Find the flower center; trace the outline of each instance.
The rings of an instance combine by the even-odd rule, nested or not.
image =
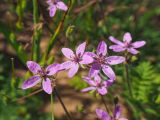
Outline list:
[[[44,71],[46,70],[42,68],[42,70],[39,70],[38,73],[41,77],[45,78],[49,75],[46,75],[50,72],[48,71]]]
[[[105,64],[105,59],[106,57],[101,54],[100,55],[95,57],[96,62],[99,64]]]
[[[79,63],[81,60],[82,62],[82,57],[80,53],[77,55],[75,55],[75,57],[73,59],[74,62]]]

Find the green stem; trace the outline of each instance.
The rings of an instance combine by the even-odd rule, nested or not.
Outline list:
[[[12,92],[11,93],[14,97],[15,94],[15,83],[16,85],[15,73],[14,60],[14,58],[11,58],[11,60],[12,72],[11,85]]]
[[[34,30],[33,39],[32,54],[32,59],[36,61],[40,60],[39,59],[40,51],[40,33],[41,33],[39,28],[38,27],[39,18],[38,17],[38,5],[37,0],[33,0],[33,18],[34,28],[33,26]]]
[[[51,108],[52,116],[52,120],[54,120],[54,112],[53,99],[53,92],[51,95]]]
[[[129,76],[129,67],[127,62],[124,66],[126,67],[124,67],[125,69],[125,78],[127,83],[130,96],[133,97],[131,86],[131,82]]]

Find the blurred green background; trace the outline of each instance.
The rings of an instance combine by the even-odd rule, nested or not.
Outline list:
[[[120,40],[125,32],[131,32],[134,41],[139,40],[144,40],[148,43],[144,47],[140,49],[140,54],[133,58],[133,63],[130,67],[130,77],[132,81],[132,88],[134,96],[134,100],[128,96],[128,92],[125,87],[125,83],[123,79],[123,65],[114,66],[118,78],[117,82],[110,90],[110,94],[118,94],[122,100],[124,105],[129,111],[127,114],[131,120],[160,120],[160,48],[160,0],[79,0],[73,0],[70,11],[66,17],[63,27],[54,41],[54,46],[52,46],[52,50],[49,55],[49,58],[46,63],[42,60],[47,48],[46,49],[51,34],[55,32],[55,30],[63,16],[64,12],[58,10],[56,14],[52,19],[48,16],[47,5],[44,0],[38,0],[37,7],[38,11],[37,13],[38,17],[37,22],[33,24],[33,5],[32,0],[1,0],[0,3],[0,59],[0,120],[47,120],[51,119],[50,114],[39,112],[40,110],[39,106],[45,105],[45,100],[49,101],[48,96],[43,93],[31,97],[25,101],[17,102],[16,99],[28,94],[33,90],[21,91],[20,86],[24,79],[28,78],[29,74],[25,74],[26,70],[25,63],[27,60],[34,59],[33,44],[34,35],[32,31],[36,28],[40,35],[39,35],[35,44],[39,47],[36,59],[35,60],[43,65],[51,63],[54,61],[62,62],[63,57],[60,51],[62,47],[69,47],[74,49],[76,45],[84,41],[87,41],[88,45],[87,49],[91,51],[95,49],[100,40],[105,40],[109,47],[112,43],[107,39],[110,35],[114,36]],[[73,89],[79,90],[85,86],[86,86],[78,75],[76,77],[69,81],[69,86],[73,86]],[[109,51],[109,54],[117,54],[110,51]],[[13,73],[12,69],[19,72]],[[69,0],[63,1],[67,4]],[[14,58],[13,65],[11,58]],[[108,95],[108,99],[110,99],[110,95]],[[89,118],[85,118],[86,120],[90,120]]]

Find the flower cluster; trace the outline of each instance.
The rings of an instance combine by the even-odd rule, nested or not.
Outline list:
[[[78,71],[80,68],[84,68],[85,67],[81,67],[85,65],[89,68],[89,72],[87,76],[83,76],[83,80],[90,85],[88,87],[81,90],[83,92],[91,91],[95,91],[102,96],[108,93],[108,87],[112,86],[112,85],[116,79],[116,75],[114,71],[110,66],[120,64],[126,61],[126,58],[122,56],[109,56],[107,48],[107,43],[106,45],[105,41],[101,41],[98,45],[98,46],[95,52],[91,52],[85,51],[86,47],[86,42],[84,42],[77,47],[74,53],[70,48],[62,48],[62,50],[61,50],[63,54],[68,60],[60,64],[55,63],[50,65],[44,69],[37,63],[33,61],[28,61],[27,64],[28,69],[35,75],[22,83],[22,89],[26,89],[30,88],[34,86],[40,82],[42,83],[42,87],[45,92],[49,94],[51,94],[53,90],[52,90],[54,86],[52,76],[59,72],[59,71],[66,70],[68,71],[68,75],[70,78],[74,76]],[[111,35],[109,38],[110,40],[116,44],[117,45],[111,45],[109,48],[116,52],[125,52],[133,54],[137,54],[139,52],[135,49],[141,47],[145,45],[145,41],[140,41],[131,43],[132,38],[131,37],[130,33],[125,33],[123,38],[123,42],[119,41],[113,37]],[[128,120],[120,117],[120,107],[116,104],[115,110],[113,116],[111,116],[106,112],[100,109],[97,109],[96,112],[98,116],[101,120]],[[52,2],[54,1],[50,0],[47,2],[51,5],[49,6],[55,7],[54,5],[59,5],[58,6],[57,8],[61,8],[64,4],[61,2],[57,0],[53,6]],[[103,76],[105,75],[106,77]]]
[[[60,64],[56,64],[49,65],[46,69],[42,68],[41,68],[39,64],[33,61],[28,61],[27,64],[28,69],[34,74],[34,76],[24,82],[22,86],[22,89],[26,89],[30,88],[34,86],[42,80],[42,86],[45,92],[49,94],[51,94],[52,90],[52,87],[50,77],[62,70],[68,70],[68,75],[70,78],[74,76],[78,71],[79,68],[84,65],[88,65],[90,70],[88,76],[84,76],[83,78],[85,82],[86,82],[90,85],[89,87],[82,90],[82,92],[86,92],[92,90],[96,90],[99,94],[104,95],[107,93],[107,88],[112,85],[116,78],[116,76],[112,68],[111,69],[111,65],[114,65],[119,64],[125,62],[125,57],[121,56],[109,56],[107,50],[107,44],[103,41],[101,41],[98,46],[96,52],[85,52],[86,44],[86,42],[85,42],[81,44],[77,47],[75,52],[68,48],[62,48],[62,52],[67,59],[68,57],[68,61],[65,62]],[[136,48],[142,47],[145,43],[145,41],[140,41],[132,43],[131,42],[132,39],[130,33],[125,33],[123,41],[125,42],[123,43],[117,40],[113,37],[109,37],[109,39],[113,42],[118,44],[116,45],[111,45],[109,48],[117,52],[128,50],[127,51],[133,54],[137,53],[135,49]],[[109,78],[105,80],[101,78],[101,74],[102,74],[101,71]]]

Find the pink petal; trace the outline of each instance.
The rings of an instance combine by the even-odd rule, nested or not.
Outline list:
[[[147,43],[144,41],[136,41],[138,42],[134,42],[131,44],[133,47],[134,48],[139,48],[145,45]]]
[[[101,41],[98,46],[97,49],[97,51],[96,51],[98,55],[102,54],[103,56],[107,54],[107,44],[103,41]]]
[[[88,87],[83,89],[82,88],[81,92],[85,92],[97,89],[94,87]]]
[[[86,42],[84,42],[78,46],[76,50],[76,54],[78,57],[83,55],[85,50],[86,44]]]
[[[112,45],[108,48],[111,49],[115,52],[121,52],[126,50],[126,48],[119,45]]]
[[[111,120],[111,119],[108,113],[100,109],[96,109],[96,113],[99,119],[100,118],[102,120]]]
[[[48,78],[45,79],[47,80],[43,80],[42,85],[43,89],[46,93],[51,94],[52,92],[51,80]]]
[[[58,72],[60,68],[60,64],[53,64],[49,65],[46,69],[46,72],[48,72],[47,75],[53,75],[57,72]]]
[[[82,57],[82,61],[80,61],[80,64],[89,64],[93,62],[93,58],[88,55],[83,55]]]
[[[131,34],[128,32],[124,34],[123,39],[124,42],[130,43],[132,40]]]
[[[122,63],[125,61],[125,58],[121,56],[110,56],[109,58],[108,56],[106,62],[111,65],[114,65]]]
[[[100,84],[101,82],[101,77],[98,75],[97,74],[94,78],[94,81],[97,83],[95,84]]]
[[[83,77],[83,80],[88,83],[88,84],[92,86],[96,86],[95,80],[94,82],[90,77]]]
[[[34,86],[40,82],[41,78],[40,76],[34,76],[28,79],[29,80],[24,81],[22,85],[22,89],[26,89],[30,88]]]
[[[136,50],[137,49],[131,48],[126,49],[128,50],[128,52],[132,53],[134,55],[138,54],[140,52]]]
[[[75,56],[73,51],[71,49],[67,48],[62,48],[62,50],[61,50],[65,57],[68,57],[66,58],[71,59]]]
[[[104,87],[108,87],[108,81],[110,80],[106,80],[102,82],[102,86]]]
[[[57,1],[56,7],[61,10],[66,11],[67,11],[68,7],[66,6],[64,2],[59,1],[58,3]]]
[[[79,65],[78,64],[74,64],[70,70],[69,69],[68,75],[70,78],[74,76],[77,72],[79,68]]]
[[[97,63],[93,63],[91,68],[95,70],[100,70],[101,68],[101,64]]]
[[[32,73],[37,74],[40,70],[41,72],[41,68],[39,64],[33,61],[27,61],[27,63],[26,63],[28,68]]]
[[[106,65],[104,65],[102,69],[102,70],[110,79],[115,80],[116,78],[115,74],[111,67],[110,67]]]
[[[124,44],[123,43],[112,36],[111,37],[110,35],[109,40],[118,45],[123,46]]]
[[[91,77],[92,77],[96,76],[99,72],[99,70],[95,70],[92,68],[90,68],[88,76]]]
[[[49,13],[50,17],[53,17],[55,15],[56,11],[57,10],[55,5],[51,5],[49,8]]]
[[[103,95],[107,94],[107,89],[104,87],[99,88],[97,89],[99,94]]]
[[[72,67],[74,63],[71,61],[67,61],[63,63],[60,65],[60,70],[66,70]]]
[[[92,52],[85,52],[85,54],[91,56],[92,58],[97,56],[96,55],[96,54]]]

